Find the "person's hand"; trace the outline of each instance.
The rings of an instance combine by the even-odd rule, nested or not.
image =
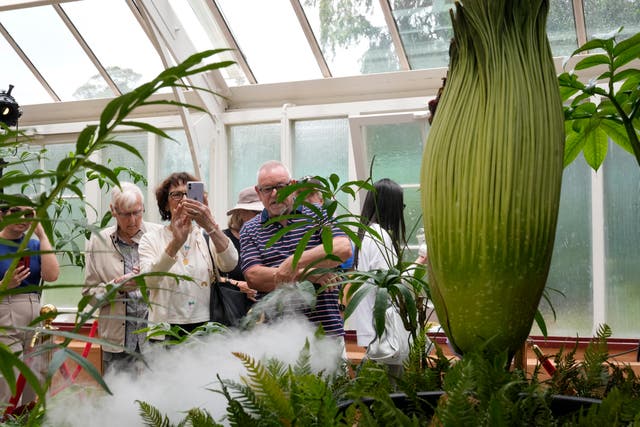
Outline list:
[[[12,277],[8,283],[8,289],[12,289],[18,287],[23,281],[29,277],[30,273],[30,268],[29,268],[21,264],[14,270]],[[6,276],[6,272],[3,278],[3,282]]]
[[[175,215],[172,215],[171,223],[171,227],[173,236],[173,240],[181,247],[186,241],[188,237],[191,230],[191,217],[185,210],[184,206],[179,206],[176,210]]]
[[[246,281],[237,281],[229,279],[228,278],[228,282],[233,285],[238,287],[241,291],[241,292],[245,293],[248,299],[254,302],[258,301],[256,299],[257,291],[249,287]]]
[[[338,275],[334,273],[327,273],[313,279],[313,282],[318,284],[322,286],[329,285],[335,285],[340,283],[342,278]]]
[[[181,201],[181,205],[189,217],[193,220],[208,233],[219,230],[219,226],[214,219],[212,213],[207,205],[196,200],[186,198]]]
[[[41,223],[38,223],[34,231],[34,233],[38,239],[42,241],[43,239],[47,237],[43,227]]]
[[[134,266],[131,272],[117,278],[114,282],[121,284],[119,290],[123,292],[128,292],[136,290],[138,286],[135,280],[131,279],[135,276],[140,273],[140,269],[138,266]]]
[[[279,265],[274,272],[274,279],[276,286],[283,283],[289,283],[293,282],[297,279],[298,275],[297,271],[292,270],[291,265],[290,258],[288,258]]]

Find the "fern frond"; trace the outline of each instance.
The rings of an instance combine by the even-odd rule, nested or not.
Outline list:
[[[234,352],[233,354],[241,360],[248,372],[248,377],[242,377],[242,379],[254,392],[256,396],[260,401],[263,408],[269,408],[278,417],[282,419],[293,419],[294,415],[289,400],[289,395],[280,387],[278,379],[274,378],[265,368],[261,363],[256,361],[249,355]]]
[[[145,426],[150,427],[171,427],[168,417],[166,415],[163,417],[159,410],[155,407],[144,401],[136,400],[140,408],[139,412],[143,420]]]

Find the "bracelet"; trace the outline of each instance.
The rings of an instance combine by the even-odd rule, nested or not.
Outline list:
[[[208,230],[205,232],[209,235],[210,235],[215,232],[219,230],[219,228],[214,227],[210,230]]]

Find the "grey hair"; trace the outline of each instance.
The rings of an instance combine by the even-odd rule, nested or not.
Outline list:
[[[134,207],[138,202],[138,197],[144,205],[144,197],[142,192],[138,186],[130,182],[120,182],[120,187],[115,186],[111,191],[111,206],[113,210],[117,207],[128,210]]]
[[[291,173],[286,165],[280,161],[276,160],[269,160],[262,164],[258,170],[256,177],[256,182],[260,181],[259,180],[260,175],[263,171],[272,170],[278,168],[282,168],[286,171],[289,176],[290,179],[291,177]]]

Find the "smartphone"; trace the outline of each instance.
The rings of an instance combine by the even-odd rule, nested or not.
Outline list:
[[[196,200],[204,204],[204,183],[200,181],[188,181],[187,184],[187,197],[191,199]]]
[[[18,266],[23,266],[27,268],[31,267],[30,266],[30,257],[28,256],[26,256],[21,258],[18,264]]]

